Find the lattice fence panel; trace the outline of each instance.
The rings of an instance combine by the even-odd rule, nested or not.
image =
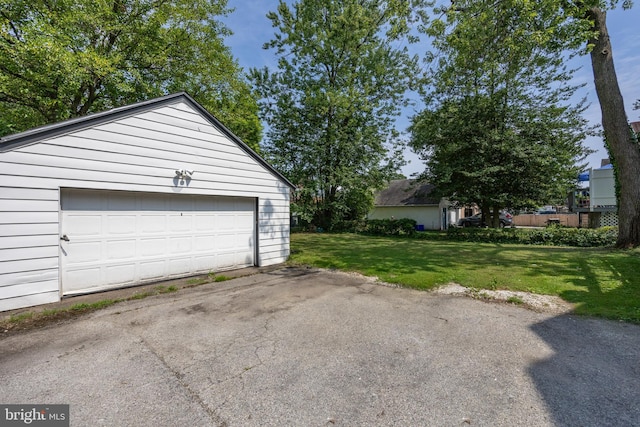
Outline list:
[[[618,224],[618,217],[616,212],[604,212],[601,216],[600,221],[600,225],[601,227],[610,226],[617,226]]]

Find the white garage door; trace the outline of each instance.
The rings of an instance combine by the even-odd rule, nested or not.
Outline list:
[[[255,199],[247,198],[196,196],[89,190],[61,190],[61,270],[62,290],[65,295],[89,292],[198,273],[253,266],[255,255]]]

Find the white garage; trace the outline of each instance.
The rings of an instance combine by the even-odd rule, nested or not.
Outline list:
[[[186,94],[181,93],[83,118],[47,126],[0,139],[0,311],[56,301],[65,296],[104,290],[190,275],[285,262],[289,254],[289,195],[292,185]]]

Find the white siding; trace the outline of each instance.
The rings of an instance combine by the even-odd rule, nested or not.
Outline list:
[[[599,207],[608,206],[606,207],[616,206],[617,203],[615,193],[615,181],[613,169],[590,169],[590,208],[592,209]]]
[[[440,213],[440,208],[437,206],[401,206],[393,207],[377,206],[371,210],[368,216],[369,219],[388,219],[392,218],[399,219],[405,218],[414,219],[418,225],[424,225],[425,229],[440,230],[441,226]]]
[[[97,189],[199,195],[249,197],[258,199],[258,265],[268,265],[284,262],[289,254],[289,187],[268,169],[253,158],[184,101],[27,145],[0,154],[0,311],[59,300],[59,209],[61,188]],[[175,177],[175,169],[195,170],[192,179],[182,182]]]

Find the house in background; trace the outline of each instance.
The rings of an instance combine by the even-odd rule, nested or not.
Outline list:
[[[395,219],[408,218],[416,221],[419,230],[446,230],[451,224],[455,224],[459,218],[473,214],[471,211],[467,212],[463,209],[452,208],[450,203],[445,199],[434,197],[431,194],[435,187],[428,183],[422,183],[411,179],[391,180],[388,187],[376,194],[374,206],[368,215],[368,219]]]
[[[34,129],[0,139],[0,311],[59,301],[63,297],[202,273],[285,262],[289,254],[289,200],[293,185],[187,94],[180,93]]]
[[[570,210],[579,214],[579,226],[585,226],[583,218],[586,215],[588,219],[588,227],[595,228],[606,226],[614,226],[618,225],[614,170],[608,159],[603,159],[600,168],[592,168],[580,174],[579,181],[590,183],[587,189],[579,189],[570,194],[569,200]]]

